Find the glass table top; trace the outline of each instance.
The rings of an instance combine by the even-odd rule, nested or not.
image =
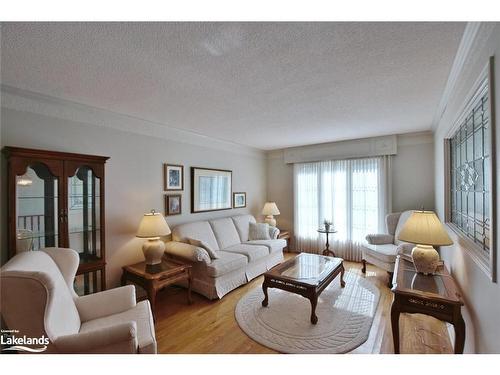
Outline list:
[[[294,258],[289,260],[271,271],[270,272],[275,275],[292,280],[313,285],[320,283],[323,280],[342,263],[342,259],[329,257],[313,254],[302,253]]]
[[[441,295],[446,295],[447,291],[443,281],[443,276],[438,274],[434,275],[426,275],[420,274],[415,271],[405,269],[403,276],[403,287],[407,289],[420,291],[430,293]]]

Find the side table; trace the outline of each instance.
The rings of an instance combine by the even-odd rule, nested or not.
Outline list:
[[[329,242],[329,234],[333,234],[338,232],[337,231],[333,229],[329,229],[327,230],[324,228],[320,228],[316,231],[319,233],[323,233],[326,234],[326,241],[325,248],[322,253],[325,256],[330,256],[335,257],[335,253],[331,250],[330,251]]]
[[[280,232],[278,236],[278,239],[283,239],[285,240],[287,245],[286,246],[285,251],[287,251],[289,250],[290,242],[290,235],[289,231],[285,230],[280,230]]]
[[[153,314],[156,321],[156,298],[158,291],[177,282],[184,280],[188,282],[187,298],[190,305],[192,303],[191,294],[191,265],[171,260],[162,260],[161,264],[153,265],[148,265],[144,262],[122,267],[123,272],[121,279],[121,284],[125,286],[128,281],[144,288],[150,301]]]
[[[461,312],[461,308],[464,304],[455,282],[444,265],[439,267],[437,271],[434,275],[425,275],[417,273],[412,263],[398,255],[396,260],[393,281],[393,286],[392,290],[394,297],[391,309],[391,321],[395,354],[400,354],[399,339],[399,319],[400,313],[419,313],[429,315],[446,322],[453,324],[455,331],[455,337],[454,350],[455,354],[459,354],[463,353],[465,338],[465,324]]]

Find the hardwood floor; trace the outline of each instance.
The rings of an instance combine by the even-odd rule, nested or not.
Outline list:
[[[252,289],[261,286],[263,280],[262,276],[231,292],[220,300],[211,301],[193,292],[193,305],[187,305],[186,290],[179,288],[168,288],[158,293],[157,310],[156,335],[159,353],[190,353],[197,354],[208,353],[212,354],[229,353],[278,353],[261,345],[249,338],[239,327],[234,316],[234,310],[237,303],[242,296]],[[401,353],[453,353],[445,323],[428,316],[417,314],[412,315],[402,314],[400,321],[401,343]],[[392,334],[390,323],[390,307],[393,295],[387,285],[387,273],[371,265],[367,265],[366,279],[375,284],[381,292],[380,300],[368,340],[350,353],[393,353]],[[344,262],[345,269],[362,275],[360,263]],[[286,259],[295,255],[286,253]]]

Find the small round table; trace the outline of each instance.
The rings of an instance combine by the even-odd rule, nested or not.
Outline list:
[[[335,257],[335,255],[333,251],[329,249],[329,234],[333,234],[338,232],[337,231],[333,229],[326,230],[325,228],[320,228],[316,231],[318,231],[318,233],[325,233],[326,235],[326,242],[325,246],[326,246],[322,253],[325,256],[331,256]]]

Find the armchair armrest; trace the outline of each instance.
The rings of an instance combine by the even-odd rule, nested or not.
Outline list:
[[[111,326],[98,329],[91,331],[62,336],[55,339],[54,344],[60,353],[136,353],[138,345],[137,334],[137,326],[135,320],[130,322],[122,323]]]
[[[280,233],[280,230],[276,227],[269,226],[269,234],[272,240],[273,239],[277,239]]]
[[[394,237],[393,235],[385,234],[368,234],[365,238],[368,243],[373,245],[392,244],[394,243]]]
[[[397,248],[397,254],[399,255],[403,254],[411,256],[412,251],[415,246],[414,244],[410,243],[401,243]]]
[[[205,249],[191,245],[186,243],[174,241],[170,241],[165,243],[165,252],[176,257],[180,257],[192,262],[204,262],[207,264],[211,264],[211,259],[209,255]]]
[[[82,322],[120,313],[131,309],[136,306],[136,298],[135,289],[133,285],[128,285],[76,298],[75,303]]]

